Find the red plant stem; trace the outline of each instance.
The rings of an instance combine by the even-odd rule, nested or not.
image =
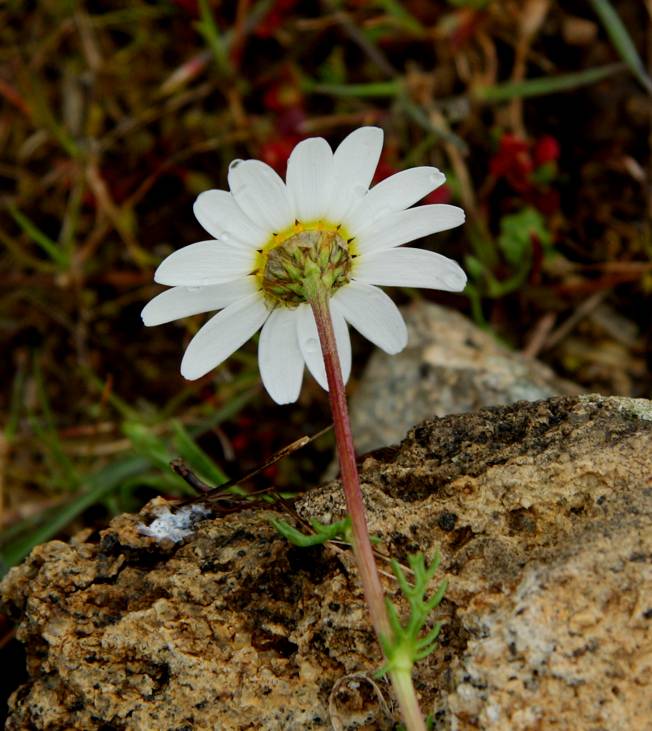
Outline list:
[[[329,398],[332,412],[341,476],[349,515],[352,521],[353,549],[372,623],[377,636],[392,641],[393,634],[385,606],[384,594],[372,550],[357,467],[343,380],[330,311],[328,291],[315,280],[306,280],[304,284],[316,323],[329,387]],[[426,727],[421,713],[409,670],[405,672],[390,671],[390,676],[408,731],[426,731]]]
[[[353,548],[373,626],[377,634],[390,639],[392,634],[385,606],[383,589],[381,584],[371,546],[356,461],[346,401],[345,390],[330,312],[327,294],[322,287],[318,287],[315,296],[310,302],[315,319],[323,356],[329,389],[329,394],[342,481],[346,499],[348,512],[352,522]]]

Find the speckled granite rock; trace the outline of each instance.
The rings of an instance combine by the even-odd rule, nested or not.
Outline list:
[[[362,453],[401,441],[411,426],[428,417],[473,411],[486,407],[513,403],[520,400],[533,401],[559,395],[578,395],[580,388],[555,376],[551,370],[541,362],[510,351],[500,345],[492,335],[480,329],[460,313],[426,302],[416,302],[402,310],[408,326],[409,336],[407,348],[399,354],[390,356],[379,350],[373,354],[351,401],[351,421],[357,452]]]
[[[437,729],[504,731],[543,729],[645,731],[652,715],[652,403],[627,399],[583,397],[554,399],[429,420],[414,428],[391,459],[367,458],[362,473],[372,531],[383,538],[383,549],[399,558],[416,549],[430,554],[439,546],[450,585],[438,616],[445,621],[440,649],[417,667],[416,685],[424,708],[435,716]],[[120,516],[100,535],[84,533],[69,545],[57,541],[41,546],[1,584],[5,605],[19,620],[18,637],[26,644],[31,681],[13,695],[7,729],[245,730],[293,731],[334,728],[385,729],[392,728],[392,706],[386,684],[368,679],[379,661],[349,554],[333,547],[305,550],[290,547],[269,528],[264,513],[254,511],[215,519],[197,514],[184,541],[174,544],[143,535],[137,527],[165,506],[159,499],[138,516]],[[339,517],[344,504],[337,482],[306,493],[297,507],[303,516]]]

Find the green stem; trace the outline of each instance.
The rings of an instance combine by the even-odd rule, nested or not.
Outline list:
[[[393,687],[400,706],[402,717],[408,731],[427,731],[425,723],[421,712],[419,706],[410,671],[395,671],[390,673]]]
[[[304,288],[316,322],[329,388],[329,397],[333,418],[339,463],[348,512],[352,522],[353,549],[372,623],[377,636],[391,640],[393,635],[386,609],[383,589],[377,569],[369,536],[362,492],[360,486],[346,399],[345,390],[329,306],[329,293],[316,276],[304,280]],[[410,673],[400,672],[390,672],[390,676],[408,731],[427,731],[419,708]]]

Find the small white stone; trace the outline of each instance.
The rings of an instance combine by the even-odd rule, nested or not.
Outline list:
[[[139,532],[160,541],[165,539],[178,543],[193,533],[193,524],[196,519],[208,516],[211,510],[202,505],[193,504],[181,508],[174,513],[166,506],[160,510],[157,518],[148,526],[139,524]]]

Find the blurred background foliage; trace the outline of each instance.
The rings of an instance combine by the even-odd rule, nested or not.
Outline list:
[[[172,250],[206,237],[191,214],[194,196],[210,187],[225,188],[227,165],[233,158],[260,157],[283,174],[288,152],[303,137],[321,134],[334,144],[363,123],[383,126],[387,141],[376,180],[409,166],[432,163],[447,173],[448,183],[429,197],[430,202],[452,202],[466,209],[468,225],[423,243],[463,262],[471,279],[465,294],[395,292],[402,303],[417,295],[458,308],[512,347],[547,361],[558,373],[596,392],[651,396],[650,319],[652,268],[649,204],[650,80],[646,70],[650,47],[651,0],[405,0],[322,0],[186,0],[81,2],[7,0],[0,9],[0,332],[4,355],[0,364],[0,568],[3,572],[41,541],[88,526],[102,526],[113,513],[135,509],[154,494],[183,495],[188,486],[167,467],[171,458],[181,456],[206,480],[215,484],[253,467],[285,444],[329,423],[326,397],[308,376],[298,406],[277,407],[261,389],[253,341],[208,377],[188,383],[178,373],[183,348],[204,319],[196,318],[145,330],[138,313],[159,288],[152,281],[154,267]],[[314,483],[333,452],[327,436],[260,477],[289,490]],[[357,338],[352,390],[371,348]]]

